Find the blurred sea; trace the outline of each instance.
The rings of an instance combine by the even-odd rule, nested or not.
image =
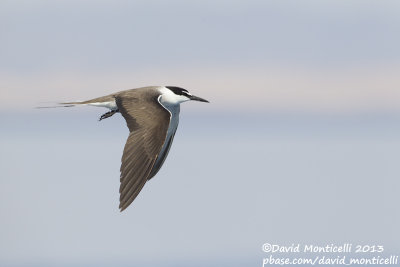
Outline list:
[[[396,254],[400,245],[398,227],[400,220],[398,211],[400,178],[400,114],[386,113],[339,114],[271,111],[262,113],[194,112],[186,109],[183,104],[180,125],[169,156],[157,177],[148,183],[131,206],[123,214],[118,211],[119,168],[122,151],[128,132],[122,117],[117,115],[101,122],[97,121],[104,109],[87,108],[31,110],[24,112],[1,112],[0,117],[0,214],[0,266],[261,266],[263,257],[269,256],[260,249],[265,242],[286,245],[294,243],[327,245],[333,243],[376,244],[385,245],[385,255]]]

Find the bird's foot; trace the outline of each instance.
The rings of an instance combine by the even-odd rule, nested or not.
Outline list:
[[[120,111],[118,109],[116,110],[112,110],[102,115],[99,119],[99,121],[100,121],[109,117],[110,117],[116,113]]]

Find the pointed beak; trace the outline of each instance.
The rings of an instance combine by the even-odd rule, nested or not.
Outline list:
[[[203,102],[207,102],[208,103],[210,102],[202,98],[195,96],[191,95],[193,96],[190,96],[190,100],[198,101]]]

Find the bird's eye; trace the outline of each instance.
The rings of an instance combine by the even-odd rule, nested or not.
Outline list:
[[[179,87],[171,86],[166,86],[166,88],[170,89],[174,94],[178,95],[191,96],[191,94],[185,89]]]

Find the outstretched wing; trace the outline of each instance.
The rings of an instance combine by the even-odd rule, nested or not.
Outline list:
[[[154,165],[152,170],[149,176],[149,180],[157,174],[164,162],[168,154],[174,138],[176,130],[176,127],[174,130],[174,133],[169,136],[167,136],[167,140],[165,142],[165,149],[163,149],[159,155],[157,160]]]
[[[120,112],[125,119],[127,123],[130,133],[124,148],[122,159],[120,181],[120,203],[119,207],[121,211],[127,208],[137,196],[148,179],[165,141],[170,120],[170,113],[159,104],[158,99],[158,95],[151,92],[141,94],[139,99],[135,94],[116,96],[115,99]]]

